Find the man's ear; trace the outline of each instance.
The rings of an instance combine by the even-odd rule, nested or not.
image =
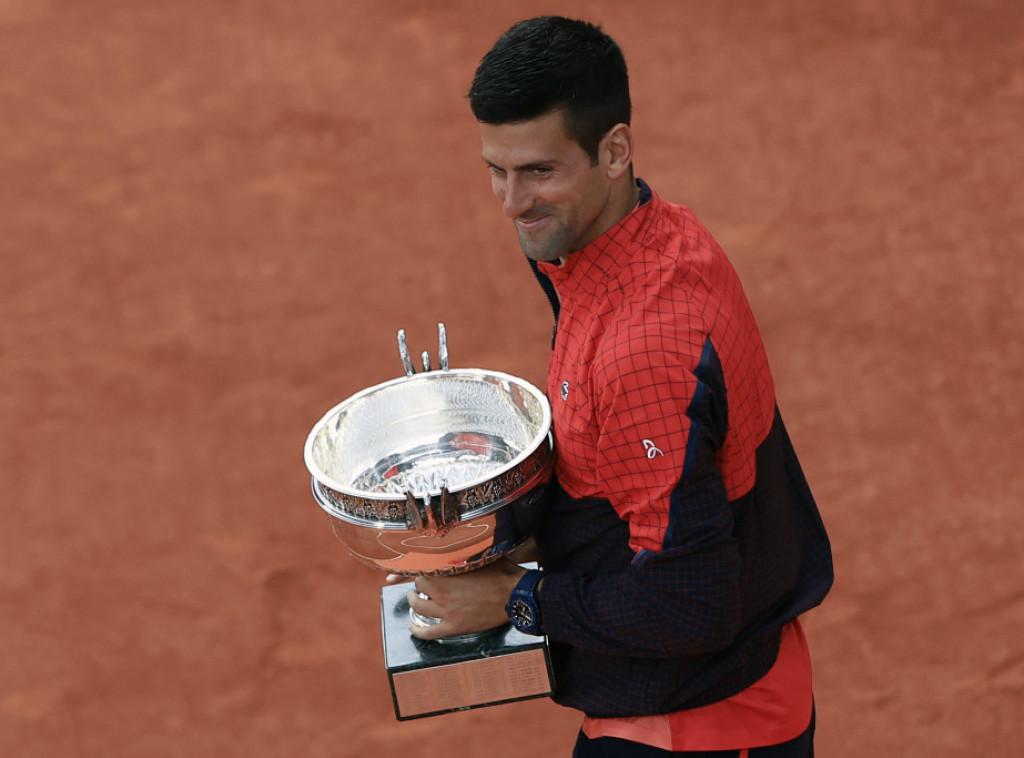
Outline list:
[[[629,170],[633,160],[634,142],[630,125],[620,122],[610,129],[603,138],[599,146],[599,156],[609,179],[618,179]]]

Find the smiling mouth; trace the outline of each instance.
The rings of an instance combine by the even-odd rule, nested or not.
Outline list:
[[[548,216],[545,215],[532,218],[526,218],[520,217],[515,220],[515,224],[518,230],[525,232],[529,232],[534,230],[543,224],[547,220]]]

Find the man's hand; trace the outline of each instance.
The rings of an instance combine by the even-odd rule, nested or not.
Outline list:
[[[440,618],[442,622],[430,627],[410,626],[411,633],[421,639],[433,639],[488,630],[500,626],[508,621],[505,609],[512,591],[526,570],[509,560],[502,559],[492,564],[463,574],[436,577],[418,576],[415,580],[416,591],[428,596],[430,600],[425,600],[414,591],[408,592],[408,601],[413,610],[421,615]]]

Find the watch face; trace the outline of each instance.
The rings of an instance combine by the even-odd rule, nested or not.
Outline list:
[[[516,624],[521,626],[528,627],[534,623],[534,616],[533,609],[525,602],[521,600],[515,600],[511,606],[511,615]]]

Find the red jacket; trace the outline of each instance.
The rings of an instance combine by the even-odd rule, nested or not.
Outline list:
[[[596,717],[662,713],[729,698],[765,674],[776,658],[780,626],[822,601],[833,581],[829,541],[776,406],[773,383],[760,335],[736,274],[718,245],[688,209],[664,202],[641,182],[641,205],[617,225],[560,265],[533,264],[556,311],[556,333],[548,380],[557,455],[555,492],[537,538],[546,574],[539,600],[546,634],[552,642],[557,688],[555,700]]]

